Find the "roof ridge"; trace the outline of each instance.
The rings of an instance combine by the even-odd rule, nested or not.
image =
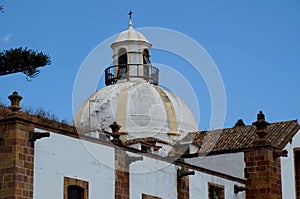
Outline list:
[[[217,131],[224,130],[239,128],[244,128],[249,127],[254,125],[250,124],[248,125],[242,126],[230,127],[219,129],[204,130],[200,130],[195,132],[189,132],[192,133],[199,133],[204,132],[202,133],[207,132]],[[297,122],[298,124],[298,119],[294,119],[292,120],[288,120],[282,121],[272,122],[269,124],[273,125],[272,124],[282,123],[293,122]]]
[[[257,138],[256,129],[254,125],[248,125],[246,126],[242,126],[223,129],[212,130],[208,131],[200,131],[188,134],[185,138],[188,139],[195,135],[193,142],[194,145],[198,147],[207,147],[213,144],[212,153],[218,152],[219,153],[223,151],[239,150],[243,150],[247,148],[252,147],[253,143]],[[283,148],[295,135],[299,131],[300,127],[297,120],[288,120],[286,121],[274,122],[267,128],[269,129],[267,137],[273,147],[279,148]],[[217,132],[218,132],[219,130],[220,136],[216,142],[210,143],[210,139],[216,139],[210,136]],[[206,140],[205,144],[202,142]]]

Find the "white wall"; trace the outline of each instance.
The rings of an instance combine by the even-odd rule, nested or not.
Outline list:
[[[186,161],[195,165],[208,169],[233,176],[244,179],[244,172],[245,164],[244,159],[244,155],[243,151],[238,153],[232,153],[224,154],[209,156],[200,157],[188,159]]]
[[[166,162],[150,158],[144,156],[143,161],[134,162],[130,166],[130,198],[135,199],[141,199],[142,193],[154,196],[160,197],[163,199],[173,199],[177,198],[177,169],[176,171],[177,166]],[[130,153],[129,155],[134,155]]]
[[[34,198],[41,199],[63,198],[63,190],[64,186],[63,182],[64,176],[85,180],[89,182],[89,199],[100,198],[114,199],[115,178],[114,165],[114,148],[109,147],[58,134],[52,132],[50,137],[35,141],[35,159],[34,182]],[[135,199],[140,199],[142,193],[160,197],[164,199],[172,199],[177,198],[177,172],[178,166],[159,160],[147,157],[144,157],[143,161],[139,161],[135,162],[130,165],[130,198]],[[241,199],[245,197],[243,193],[234,194],[233,188],[235,184],[242,185],[233,181],[196,171],[195,175],[190,177],[190,199],[208,198],[208,182],[225,186],[225,196],[229,199]],[[131,156],[141,156],[132,153],[126,152]]]
[[[105,146],[58,134],[52,132],[49,138],[44,138],[35,142],[34,179],[34,199],[44,199],[63,198],[64,180],[64,176],[85,180],[89,182],[89,198],[107,198],[109,199],[114,197],[114,157],[114,149],[110,147]],[[42,131],[37,129],[34,131]]]
[[[181,167],[165,162],[147,157],[144,157],[144,161],[139,161],[131,164],[130,169],[130,181],[131,185],[130,188],[130,197],[134,199],[140,199],[142,194],[142,193],[159,197],[163,199],[173,199],[177,198],[177,169]],[[245,186],[245,185],[229,180],[219,177],[208,174],[195,171],[195,175],[190,175],[190,199],[197,199],[201,198],[206,199],[208,198],[208,182],[224,186],[225,188],[225,198],[230,199],[245,199],[245,192],[241,192],[237,194],[234,194],[234,185]]]
[[[293,149],[296,148],[300,148],[300,131],[298,131],[296,135],[293,138],[291,143],[287,144],[287,145],[284,149],[288,150],[288,157],[282,157],[281,160],[281,166],[282,184],[282,189],[283,199],[289,199],[296,198],[295,191],[295,182],[294,153]]]
[[[237,194],[234,193],[234,185],[242,186],[246,186],[245,185],[225,179],[207,174],[199,172],[196,172],[195,175],[189,177],[190,185],[190,197],[191,199],[195,199],[204,198],[202,199],[208,198],[208,182],[213,183],[215,184],[224,186],[225,191],[225,199],[244,199],[245,197],[245,192],[240,192]]]

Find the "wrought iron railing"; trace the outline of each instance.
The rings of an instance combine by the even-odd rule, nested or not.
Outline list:
[[[135,78],[141,78],[151,83],[151,84],[158,85],[159,79],[159,69],[149,64],[121,64],[119,65],[111,66],[105,69],[105,83],[106,85],[110,85],[115,84],[118,80],[125,79],[130,80],[128,79]]]

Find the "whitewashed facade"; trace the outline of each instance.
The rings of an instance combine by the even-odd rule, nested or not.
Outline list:
[[[34,198],[52,199],[53,198],[62,198],[64,193],[64,186],[63,182],[64,176],[89,182],[89,198],[92,199],[101,197],[104,198],[114,198],[116,186],[115,181],[114,154],[115,152],[114,147],[104,145],[52,132],[49,138],[43,139],[35,142],[34,177]],[[166,199],[173,198],[177,198],[177,171],[181,166],[158,159],[152,158],[147,156],[143,156],[143,160],[131,163],[129,172],[130,178],[130,198],[140,198],[144,194],[155,196]],[[203,172],[195,170],[195,175],[190,175],[189,180],[190,198],[208,198],[208,183],[218,184],[225,187],[225,198],[233,198],[240,199],[245,198],[245,193],[234,194],[234,185],[244,186],[244,184],[231,180]],[[141,157],[141,154],[136,154],[132,152],[127,152],[129,156]],[[40,129],[36,129],[37,132],[44,132]]]

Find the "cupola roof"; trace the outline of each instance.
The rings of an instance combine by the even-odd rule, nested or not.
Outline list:
[[[129,22],[129,26],[128,30],[121,32],[112,44],[113,46],[116,43],[128,41],[132,41],[143,42],[150,44],[150,43],[146,37],[140,32],[136,30],[133,27],[132,20],[131,18]]]

